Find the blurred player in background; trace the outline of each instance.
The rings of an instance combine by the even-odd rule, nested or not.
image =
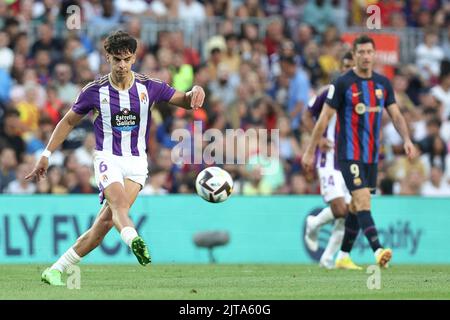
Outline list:
[[[320,259],[320,266],[330,269],[334,267],[334,257],[342,243],[344,232],[344,219],[349,211],[348,206],[351,201],[351,196],[345,184],[344,178],[338,168],[334,147],[336,140],[336,114],[331,119],[327,127],[324,135],[319,142],[319,147],[316,153],[316,167],[320,181],[320,188],[323,199],[330,206],[325,208],[317,216],[309,215],[306,221],[305,243],[311,251],[316,251],[319,249],[318,234],[322,226],[336,219],[329,241]],[[323,108],[328,92],[329,85],[319,90],[319,94],[308,103],[308,112],[303,113],[304,119],[304,123],[312,123],[318,119]],[[344,73],[350,70],[353,66],[353,62],[352,53],[349,51],[344,54],[341,60],[341,72]]]
[[[113,226],[117,228],[123,241],[129,246],[140,264],[144,266],[152,261],[145,241],[138,235],[133,223],[129,217],[129,211],[139,192],[145,184],[148,172],[147,153],[147,146],[151,116],[151,107],[162,100],[189,110],[201,108],[205,97],[204,89],[196,85],[187,93],[176,90],[160,80],[132,72],[131,68],[136,59],[137,40],[121,30],[109,35],[104,44],[106,58],[111,68],[111,72],[99,79],[90,83],[83,88],[75,103],[56,127],[43,154],[33,170],[26,178],[39,180],[45,176],[50,155],[59,147],[71,131],[87,113],[93,110],[95,117],[94,124],[96,140],[94,159],[95,178],[100,190],[100,202],[105,202],[91,228],[78,238],[75,244],[60,257],[57,262],[43,272],[41,280],[51,285],[64,285],[61,279],[62,273],[70,266],[79,262],[84,256],[97,247]]]
[[[390,82],[387,78],[373,71],[373,67],[375,55],[375,44],[372,38],[362,34],[354,40],[352,52],[356,67],[341,76],[330,86],[325,104],[313,131],[311,140],[301,161],[306,169],[311,169],[314,161],[314,152],[324,132],[330,121],[337,112],[337,159],[347,187],[350,191],[352,196],[351,206],[355,209],[355,214],[348,214],[345,223],[345,232],[341,248],[336,260],[336,264],[347,269],[358,269],[349,256],[360,227],[366,237],[374,253],[376,263],[385,268],[392,257],[392,250],[381,246],[375,224],[371,214],[371,193],[375,191],[377,179],[377,166],[380,142],[380,132],[382,113],[385,107],[396,129],[404,140],[404,151],[410,159],[415,157],[417,151],[410,138],[406,122],[395,101],[394,93]]]

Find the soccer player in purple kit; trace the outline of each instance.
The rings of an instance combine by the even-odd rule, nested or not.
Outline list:
[[[151,116],[151,107],[162,100],[186,109],[197,109],[202,107],[205,96],[204,90],[199,86],[195,86],[187,93],[176,90],[160,80],[133,72],[131,68],[136,59],[137,40],[125,32],[117,31],[109,36],[104,43],[106,58],[111,68],[110,73],[86,85],[81,91],[75,103],[55,128],[46,148],[32,172],[26,178],[39,180],[44,177],[48,167],[48,160],[52,152],[57,149],[80,120],[91,111],[95,112],[94,127],[96,139],[94,158],[95,177],[100,190],[100,202],[104,204],[90,229],[80,236],[74,245],[70,248],[49,268],[42,273],[41,280],[51,285],[63,285],[62,274],[68,267],[79,262],[84,256],[97,247],[113,226],[118,230],[122,239],[131,249],[140,264],[144,266],[151,262],[150,253],[144,240],[138,235],[133,223],[129,217],[129,211],[139,192],[144,185],[148,174],[147,149]]]
[[[306,170],[312,169],[316,147],[331,118],[337,113],[337,138],[336,151],[338,159],[339,168],[344,178],[346,185],[352,196],[351,206],[355,209],[356,214],[350,213],[346,215],[344,236],[341,248],[336,259],[336,264],[357,270],[349,255],[360,228],[366,237],[374,253],[376,263],[383,268],[387,266],[392,257],[392,250],[381,246],[375,224],[371,214],[371,193],[376,190],[377,170],[382,112],[386,109],[393,122],[395,127],[403,138],[405,154],[410,158],[414,158],[417,153],[416,149],[410,138],[406,122],[396,103],[392,87],[387,78],[373,71],[373,67],[375,56],[375,44],[372,38],[365,35],[361,35],[354,40],[352,50],[355,65],[353,69],[341,76],[330,86],[325,104],[313,131],[311,140],[302,158],[302,162]]]
[[[329,206],[323,209],[315,216],[309,215],[306,220],[305,243],[309,249],[314,252],[319,249],[318,236],[321,227],[331,221],[335,220],[331,235],[324,251],[321,256],[319,265],[328,269],[335,268],[334,256],[339,249],[341,245],[344,234],[344,224],[345,218],[349,210],[348,205],[351,201],[351,196],[345,184],[344,178],[337,165],[337,157],[335,153],[334,146],[336,142],[336,116],[333,116],[324,134],[319,143],[319,147],[316,152],[316,168],[319,179],[321,194],[324,200]],[[303,122],[307,124],[317,121],[323,108],[328,92],[329,84],[320,90],[317,96],[309,101],[307,111],[303,113]],[[342,74],[350,70],[353,66],[353,58],[350,50],[342,56],[340,70]],[[338,265],[337,268],[342,267]]]

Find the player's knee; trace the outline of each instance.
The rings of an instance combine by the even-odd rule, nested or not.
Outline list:
[[[105,219],[100,219],[98,223],[99,228],[103,231],[107,232],[114,226],[112,218],[103,218]]]
[[[370,210],[370,193],[368,192],[362,192],[353,198],[354,201],[352,202],[354,203],[355,211],[363,211]]]
[[[342,201],[339,202],[331,203],[331,207],[334,215],[336,218],[342,218],[346,216],[348,212],[348,207],[346,203]]]
[[[128,211],[130,207],[129,201],[127,199],[123,198],[121,199],[117,199],[113,201],[109,202],[109,206],[111,209],[113,214],[119,212]]]

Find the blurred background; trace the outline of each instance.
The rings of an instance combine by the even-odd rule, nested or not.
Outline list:
[[[280,129],[280,160],[274,164],[277,169],[273,175],[264,175],[259,166],[226,165],[236,182],[235,193],[246,195],[292,194],[320,194],[315,174],[305,174],[300,164],[303,151],[310,136],[310,128],[300,120],[307,103],[321,86],[328,84],[338,74],[341,57],[356,33],[369,31],[375,34],[378,50],[377,69],[391,78],[398,104],[407,120],[414,139],[421,151],[421,157],[414,161],[408,161],[403,154],[401,139],[386,116],[383,122],[381,159],[379,166],[378,194],[441,196],[450,196],[450,66],[450,3],[443,0],[378,1],[264,0],[71,0],[1,0],[0,9],[0,193],[15,194],[48,194],[97,193],[91,158],[95,143],[91,118],[87,117],[69,136],[60,149],[52,155],[47,179],[37,184],[24,181],[24,174],[30,170],[44,148],[54,127],[75,100],[81,88],[89,82],[110,71],[105,59],[102,41],[109,32],[122,28],[140,40],[134,70],[162,79],[177,89],[187,91],[195,84],[202,86],[207,93],[204,109],[193,113],[162,104],[153,111],[149,152],[150,178],[142,194],[194,193],[195,176],[205,165],[173,164],[169,154],[176,143],[169,138],[175,128],[193,129],[193,120],[203,121],[203,131],[213,127],[224,132],[228,129]],[[382,29],[368,31],[366,7],[376,3],[380,8]],[[294,63],[279,63],[282,55],[293,57]],[[248,156],[258,156],[258,150],[250,150]],[[79,23],[74,30],[69,19]]]

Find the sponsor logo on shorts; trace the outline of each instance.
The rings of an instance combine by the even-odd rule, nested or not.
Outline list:
[[[103,175],[101,176],[101,180],[103,183],[107,183],[108,181],[108,176],[107,175]]]
[[[362,182],[360,178],[355,178],[353,181],[353,182],[355,186],[359,186],[363,183]]]

